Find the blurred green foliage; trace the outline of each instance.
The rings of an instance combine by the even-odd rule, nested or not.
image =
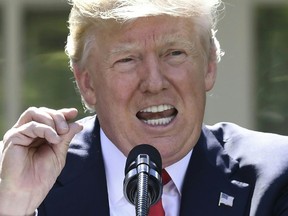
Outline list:
[[[49,11],[41,11],[37,10],[27,11],[24,21],[25,31],[25,45],[24,49],[25,67],[25,73],[23,83],[24,87],[23,98],[23,110],[30,106],[35,106],[39,107],[43,106],[57,109],[67,107],[77,107],[80,113],[80,117],[84,115],[80,97],[75,89],[73,74],[70,70],[68,64],[68,58],[64,51],[67,35],[68,35],[67,22],[69,12],[68,8],[66,9]]]
[[[280,6],[272,6],[270,5],[257,8],[257,32],[256,36],[257,72],[256,76],[257,78],[257,125],[259,130],[279,133],[288,135],[288,39],[288,6],[278,5]]]

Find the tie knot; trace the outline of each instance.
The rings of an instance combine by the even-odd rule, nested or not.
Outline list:
[[[165,169],[162,169],[162,184],[164,185],[168,183],[171,179],[170,175],[169,175]]]

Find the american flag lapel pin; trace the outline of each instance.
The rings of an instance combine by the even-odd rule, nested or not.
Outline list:
[[[224,205],[231,207],[233,206],[234,197],[222,192],[220,194],[218,205],[219,206],[223,204]]]

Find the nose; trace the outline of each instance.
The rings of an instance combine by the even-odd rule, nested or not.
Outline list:
[[[152,56],[143,60],[143,67],[141,73],[141,77],[140,90],[144,93],[149,93],[156,94],[162,91],[167,88],[169,83],[164,73],[163,67],[161,65],[160,59],[156,56]]]

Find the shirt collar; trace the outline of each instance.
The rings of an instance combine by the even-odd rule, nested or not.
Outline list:
[[[123,183],[125,175],[124,172],[126,162],[126,158],[124,154],[109,140],[101,128],[100,133],[101,145],[104,162],[105,169],[106,175],[107,185],[109,197],[110,202],[115,204],[116,203],[124,196],[123,193]]]
[[[114,204],[120,201],[124,197],[123,192],[123,181],[125,176],[124,171],[127,157],[108,139],[108,138],[105,134],[101,128],[100,133],[101,144],[104,163],[106,174],[107,185],[109,197],[109,201]],[[182,188],[186,171],[192,153],[192,149],[186,156],[179,161],[170,166],[165,168],[168,173],[173,181],[180,195],[181,195]]]
[[[173,181],[180,195],[182,195],[181,193],[185,176],[185,175],[188,165],[193,149],[187,154],[187,155],[177,162],[165,168],[165,169],[168,173]]]

